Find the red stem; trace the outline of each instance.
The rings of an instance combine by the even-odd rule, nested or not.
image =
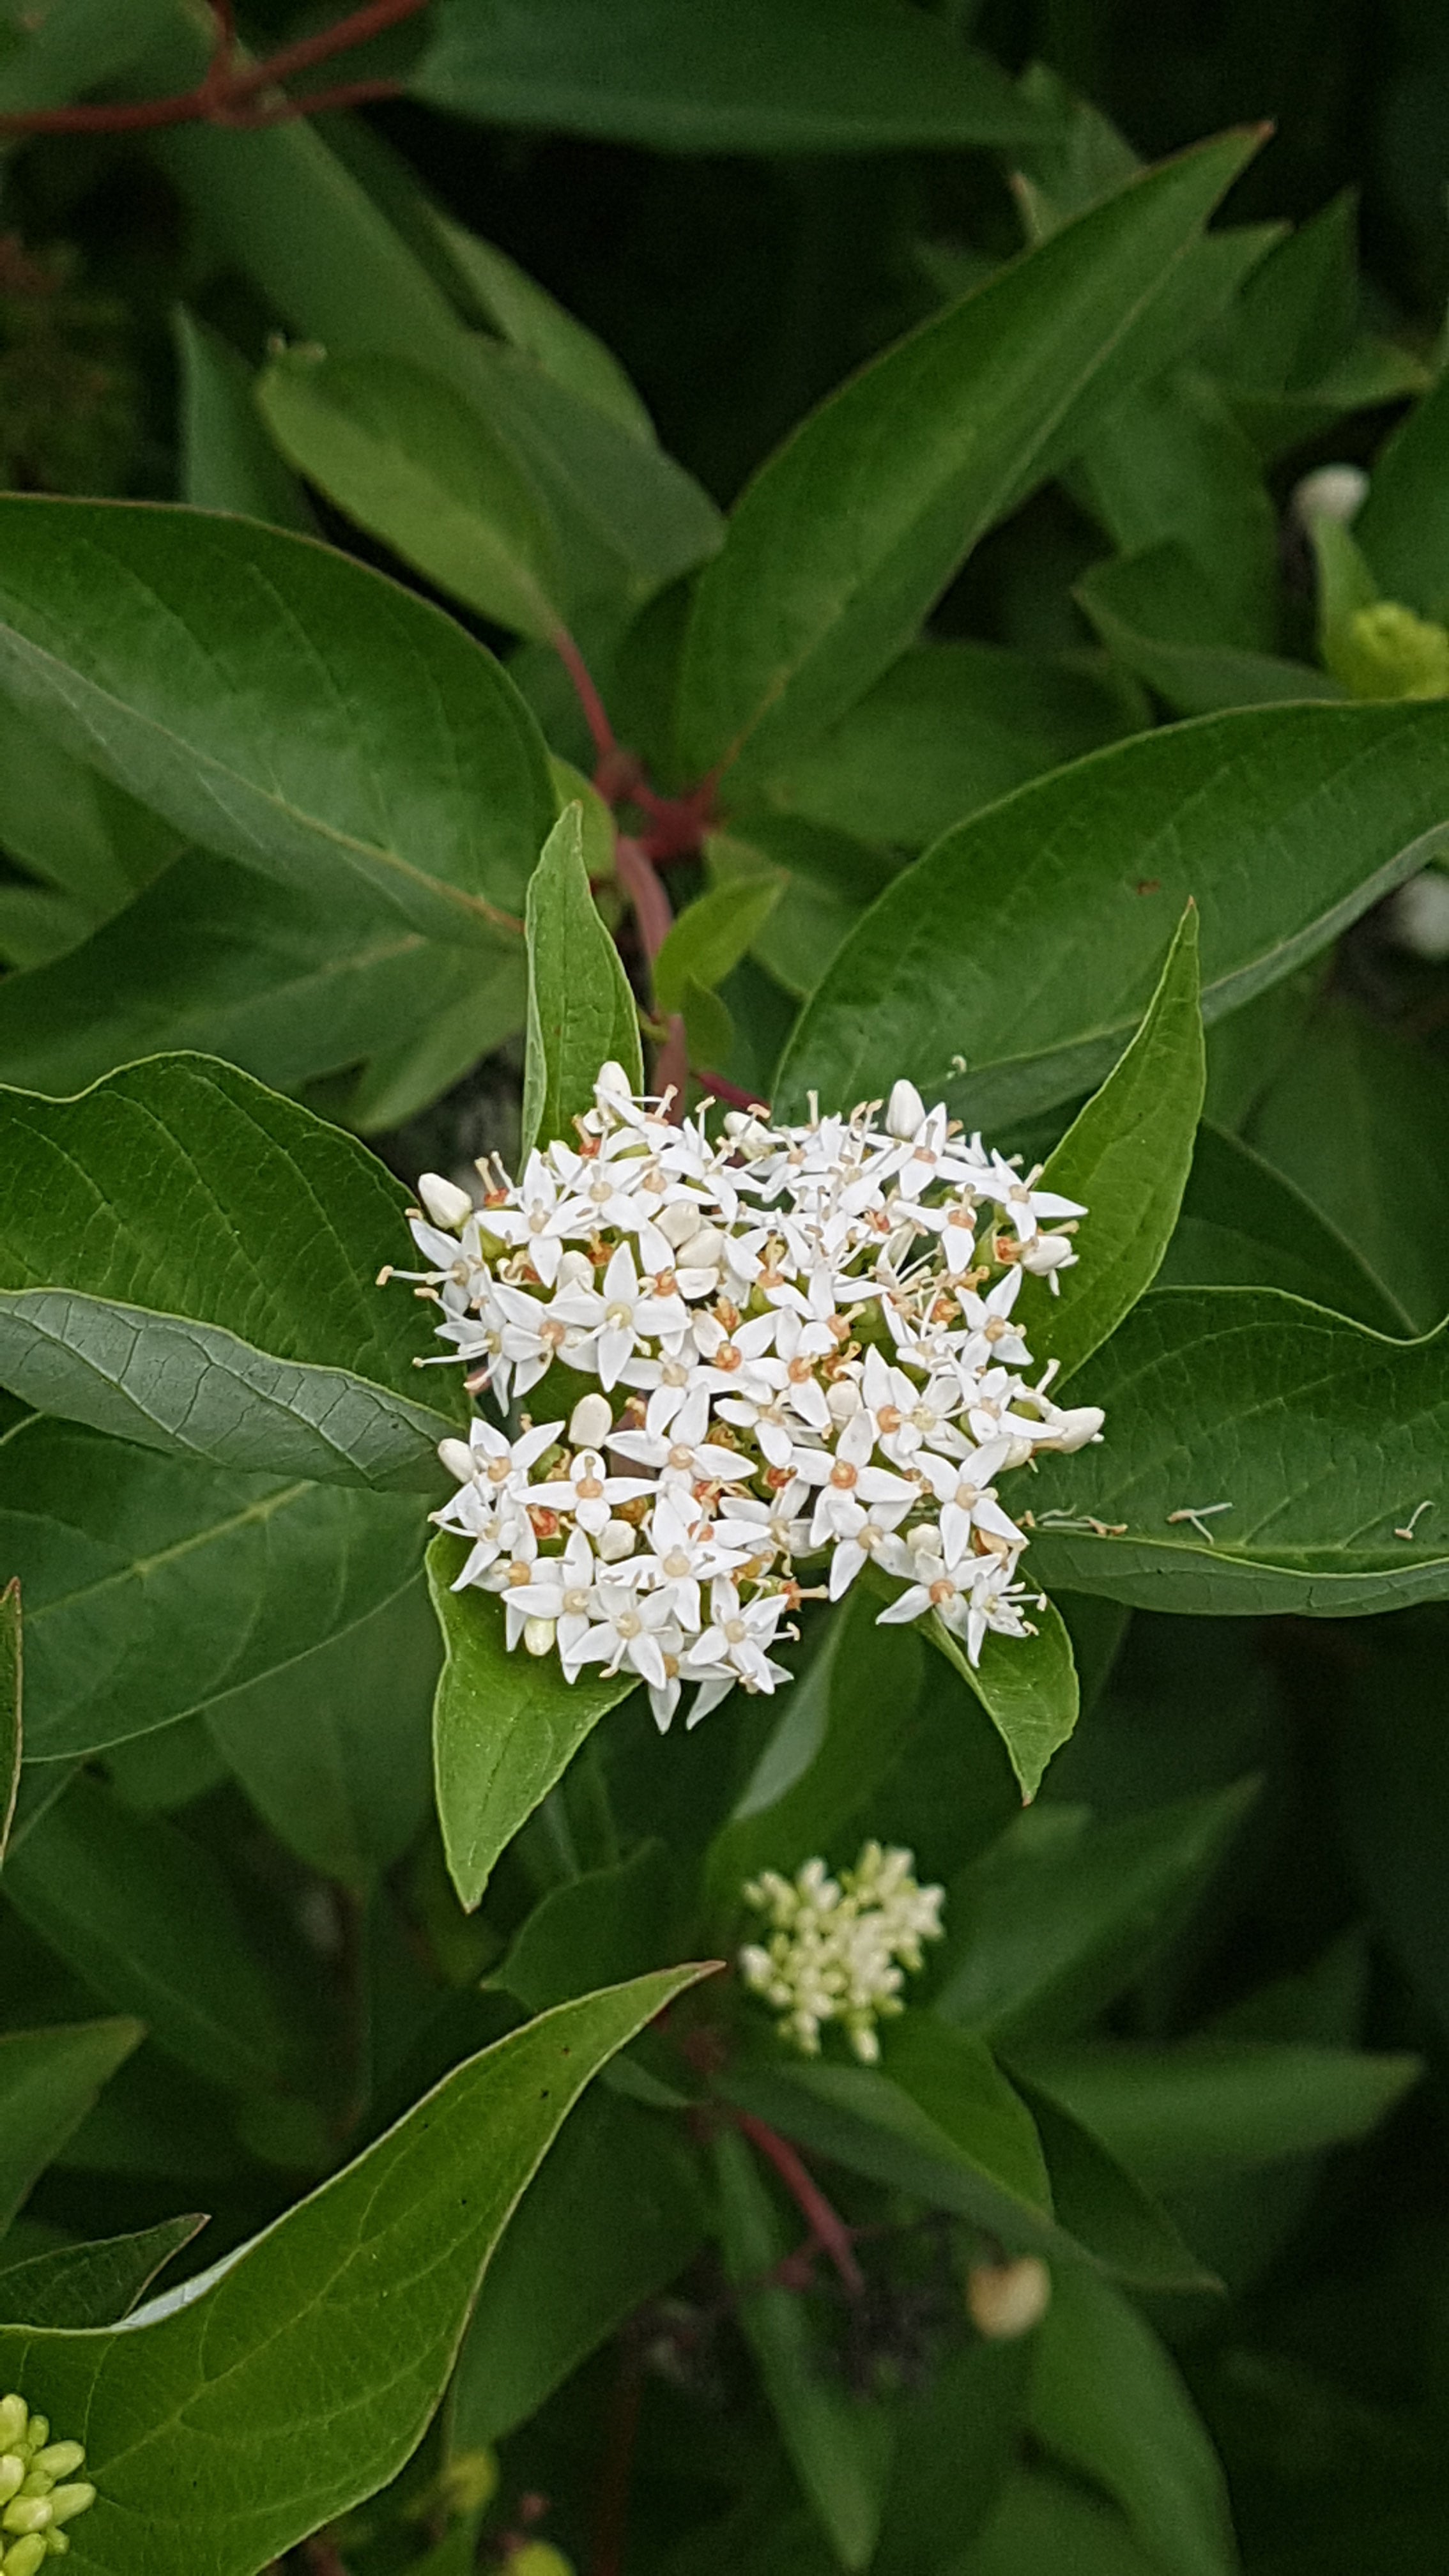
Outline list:
[[[672,925],[673,915],[668,895],[649,855],[639,840],[627,834],[618,834],[616,844],[616,871],[619,883],[633,905],[645,951],[651,968]]]
[[[599,691],[579,646],[567,629],[561,627],[551,639],[579,699],[596,752],[601,763],[617,758],[619,749],[608,714]]]
[[[847,2289],[854,2295],[864,2292],[864,2276],[854,2254],[850,2230],[813,2178],[792,2145],[763,2121],[743,2111],[732,2110],[730,2115],[736,2126],[768,2161],[792,2195],[821,2249],[828,2254]]]
[[[604,2434],[605,2450],[593,2518],[591,2557],[592,2576],[622,2576],[627,2535],[629,2498],[642,2390],[642,2359],[635,2335],[625,2334]]]
[[[397,82],[362,82],[260,110],[250,106],[259,94],[297,72],[331,59],[419,13],[428,0],[374,0],[312,37],[281,49],[254,66],[239,70],[232,65],[235,46],[232,0],[211,0],[218,32],[212,58],[202,79],[189,91],[156,100],[81,105],[0,115],[0,133],[17,134],[56,132],[133,132],[156,130],[194,121],[228,124],[266,124],[328,106],[397,93]]]
[[[736,1108],[769,1116],[771,1104],[762,1100],[753,1092],[740,1088],[715,1071],[705,1068],[695,1068],[695,1075],[702,1088]]]

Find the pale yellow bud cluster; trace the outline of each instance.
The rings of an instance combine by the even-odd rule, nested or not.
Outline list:
[[[51,2441],[48,2418],[31,2412],[22,2396],[13,2393],[0,2399],[0,2576],[36,2576],[48,2558],[64,2555],[71,2545],[65,2527],[95,2502],[95,2486],[77,2476],[84,2463],[84,2447],[75,2441]]]
[[[746,1903],[766,1916],[773,1935],[767,1945],[747,1944],[738,1955],[742,1981],[780,2013],[780,2037],[805,2055],[818,2055],[822,2027],[838,2022],[860,2061],[873,2064],[879,2054],[876,2021],[900,2013],[903,1975],[922,1966],[922,1942],[941,1937],[942,1887],[918,1885],[913,1876],[913,1855],[906,1849],[885,1849],[874,1841],[864,1844],[855,1868],[832,1879],[822,1858],[810,1859],[791,1881],[768,1869],[741,1890]]]

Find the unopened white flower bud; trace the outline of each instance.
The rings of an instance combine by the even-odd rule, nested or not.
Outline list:
[[[7,2452],[13,2451],[28,2438],[29,2414],[24,2398],[12,2394],[0,2399],[0,2450]]]
[[[1014,2261],[973,2267],[968,2275],[966,2293],[967,2309],[979,2333],[988,2340],[1017,2340],[1032,2330],[1043,2318],[1051,2299],[1051,2278],[1047,2266],[1038,2256],[1026,2256]]]
[[[590,1392],[578,1401],[569,1420],[569,1438],[576,1447],[592,1450],[601,1449],[613,1426],[613,1414],[609,1401],[601,1392]]]
[[[22,2496],[15,2497],[0,2514],[0,2529],[22,2537],[46,2531],[55,2519],[53,2500],[50,2496]]]
[[[595,1084],[595,1093],[601,1104],[609,1095],[627,1102],[633,1098],[631,1083],[625,1069],[615,1060],[609,1059],[601,1066]]]
[[[63,2441],[49,2444],[37,2454],[32,2467],[57,2482],[71,2478],[84,2461],[85,2453],[82,2445],[73,2441]]]
[[[472,1480],[476,1463],[474,1452],[467,1441],[449,1437],[438,1444],[438,1454],[441,1462],[461,1484]]]
[[[726,1249],[726,1237],[718,1227],[704,1226],[689,1238],[678,1249],[678,1266],[682,1269],[714,1270],[718,1268]]]
[[[96,2488],[89,2481],[77,2481],[55,2487],[50,2497],[53,2524],[58,2526],[73,2519],[90,2508],[96,2497]]]
[[[1307,527],[1316,519],[1323,519],[1346,525],[1355,517],[1368,492],[1369,478],[1361,467],[1346,463],[1324,465],[1303,477],[1293,489],[1292,506],[1301,523]]]
[[[859,1409],[863,1401],[859,1387],[852,1379],[842,1378],[833,1381],[827,1389],[826,1403],[833,1422],[842,1427]]]
[[[8,2503],[18,2492],[25,2479],[27,2466],[26,2461],[16,2453],[0,2454],[0,2507]]]
[[[634,1552],[638,1535],[630,1523],[611,1519],[594,1540],[596,1552],[602,1561],[609,1564],[621,1562]]]
[[[697,1202],[689,1197],[669,1202],[661,1211],[656,1221],[658,1227],[672,1247],[677,1248],[698,1230],[701,1220],[701,1212]]]
[[[3,2576],[38,2576],[49,2553],[46,2536],[39,2532],[19,2540],[6,2552],[3,2561]]]
[[[1032,1274],[1045,1275],[1074,1264],[1077,1257],[1071,1238],[1065,1235],[1039,1234],[1023,1247],[1017,1257],[1022,1268]]]
[[[557,1283],[558,1290],[594,1286],[594,1265],[587,1254],[577,1249],[568,1249],[561,1255]]]
[[[1029,1437],[1017,1437],[1012,1440],[1003,1464],[1003,1471],[1008,1471],[1025,1466],[1034,1454],[1036,1445]]]
[[[1389,926],[1397,945],[1434,964],[1449,960],[1449,878],[1434,870],[1427,870],[1398,889],[1389,916]]]
[[[1053,1410],[1050,1419],[1049,1436],[1035,1446],[1066,1454],[1073,1453],[1100,1437],[1106,1416],[1101,1408],[1089,1406]]]
[[[547,1655],[555,1645],[556,1625],[554,1619],[543,1617],[530,1617],[524,1622],[523,1641],[527,1653],[537,1658]]]
[[[436,1226],[447,1231],[458,1231],[474,1213],[473,1202],[468,1192],[438,1173],[426,1172],[419,1177],[418,1192],[428,1216]]]
[[[908,1079],[900,1078],[892,1086],[886,1108],[884,1123],[887,1133],[901,1141],[910,1141],[918,1134],[926,1119],[925,1105],[918,1090]]]

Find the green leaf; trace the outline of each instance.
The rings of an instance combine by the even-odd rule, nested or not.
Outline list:
[[[58,959],[0,980],[0,1078],[54,1093],[72,1092],[151,1052],[196,1049],[222,1057],[279,1090],[364,1065],[349,1107],[350,1122],[367,1130],[402,1123],[524,1023],[526,981],[523,943],[500,949],[428,939],[343,868],[318,866],[311,891],[285,887],[231,861],[194,851],[174,863],[124,910]]]
[[[778,1722],[706,1858],[705,1879],[711,1901],[725,1920],[738,1910],[742,1884],[766,1866],[790,1874],[814,1854],[830,1852],[834,1838],[901,1760],[920,1687],[922,1659],[919,1640],[910,1628],[880,1627],[874,1597],[859,1590],[833,1609],[817,1653],[802,1677],[784,1694]]]
[[[1078,1116],[1045,1165],[1041,1185],[1086,1205],[1079,1261],[1052,1280],[1060,1293],[1031,1323],[1033,1354],[1038,1362],[1058,1360],[1062,1384],[1112,1333],[1154,1280],[1176,1224],[1193,1157],[1206,1074],[1201,1015],[1197,911],[1190,904],[1179,923],[1151,1004],[1139,1030],[1110,1076]]]
[[[136,2233],[88,2243],[67,2244],[0,2269],[0,2323],[23,2322],[32,2326],[82,2328],[112,2325],[129,2313],[162,2268],[191,2241],[208,2221],[196,2214],[167,2220]]]
[[[372,1635],[378,1613],[419,1586],[425,1523],[416,1499],[217,1472],[37,1416],[0,1441],[0,1550],[25,1586],[29,1756],[45,1762],[91,1753],[205,1710],[244,1724],[271,1676],[306,1675],[312,1688],[314,1650]]]
[[[454,2453],[488,2445],[523,2424],[574,2369],[647,2300],[660,2294],[696,2255],[704,2230],[695,2158],[675,2125],[601,2089],[587,2097],[528,2190],[487,2273],[447,2399],[450,2447]]]
[[[393,356],[333,355],[305,344],[275,356],[258,382],[256,399],[277,443],[290,462],[346,514],[443,590],[504,627],[546,641],[564,625],[557,539],[542,502],[508,447],[445,381]]]
[[[21,1595],[18,1577],[11,1577],[0,1594],[0,1868],[4,1864],[18,1796],[23,1749],[22,1679],[23,1672]]]
[[[154,2041],[204,2078],[247,2091],[280,2083],[286,2067],[289,2040],[275,1994],[249,1942],[242,1911],[223,1873],[202,1846],[162,1816],[143,1816],[125,1807],[95,1777],[82,1773],[26,1837],[6,1871],[6,1893],[23,1918],[99,1996],[145,2023]]]
[[[1440,620],[1449,610],[1449,505],[1445,489],[1445,460],[1449,453],[1449,385],[1441,372],[1419,403],[1404,418],[1378,458],[1371,477],[1369,493],[1354,522],[1354,536],[1369,561],[1385,596],[1403,601],[1426,616]]]
[[[1033,2052],[1021,2060],[1029,2079],[1065,2107],[1149,2187],[1175,2188],[1226,2173],[1245,2173],[1284,2158],[1310,2154],[1369,2133],[1420,2078],[1418,2058],[1301,2043],[1207,2039],[1161,2048],[1098,2042],[1091,2050]]]
[[[155,815],[37,730],[27,714],[0,698],[0,848],[51,887],[70,898],[83,931],[112,917],[162,870],[177,852],[177,837]],[[16,888],[15,898],[33,890]]]
[[[1030,2338],[996,2342],[974,2341],[949,2354],[921,2390],[912,2390],[898,2417],[897,2446],[873,2576],[917,2576],[938,2564],[943,2533],[950,2535],[953,2574],[967,2563],[955,2554],[986,2523],[1015,2459],[1021,2437],[1033,2348]]]
[[[434,216],[437,233],[458,276],[463,291],[489,325],[565,389],[604,412],[621,427],[653,446],[656,437],[648,412],[614,353],[506,254],[441,213]]]
[[[1089,507],[1121,553],[1130,555],[1167,540],[1181,547],[1192,561],[1213,641],[1251,651],[1270,651],[1276,639],[1279,579],[1277,519],[1256,454],[1218,392],[1202,377],[1178,372],[1138,388],[1093,429],[1076,470]]]
[[[314,518],[294,478],[278,456],[256,415],[253,373],[236,348],[181,306],[172,319],[180,377],[180,498],[198,508],[229,511],[308,535],[315,532]]]
[[[1157,1278],[1165,1286],[1270,1285],[1328,1307],[1384,1334],[1411,1332],[1412,1321],[1354,1247],[1294,1185],[1239,1138],[1205,1121],[1201,1126],[1180,1217]]]
[[[1062,2267],[1054,2274],[1052,2299],[1039,2332],[1030,2408],[1031,2428],[1048,2451],[1115,2497],[1142,2546],[1174,2576],[1233,2576],[1239,2565],[1223,2473],[1208,2435],[1160,2341],[1119,2291],[1081,2267]]]
[[[106,0],[75,0],[58,16],[32,17],[28,12],[8,11],[0,36],[0,112],[17,113],[63,105],[95,87],[109,85],[146,60],[174,30],[175,13],[170,0],[140,0],[119,19]]]
[[[539,1659],[505,1649],[503,1607],[497,1597],[471,1588],[460,1595],[450,1588],[467,1554],[463,1544],[440,1533],[428,1550],[428,1578],[446,1654],[435,1705],[434,1750],[437,1805],[450,1872],[464,1906],[477,1906],[501,1851],[558,1780],[597,1721],[635,1686],[636,1676],[626,1672],[606,1677],[589,1669],[570,1685],[555,1658]]]
[[[551,369],[464,326],[432,259],[419,257],[387,212],[309,123],[301,120],[250,134],[240,151],[233,136],[202,122],[154,138],[152,149],[194,209],[215,257],[253,282],[294,331],[338,356],[395,357],[446,382],[509,449],[518,468],[538,487],[556,527],[573,595],[617,617],[693,566],[719,542],[720,516],[698,484],[668,456],[564,384]],[[436,254],[436,213],[415,189],[412,228]]]
[[[1031,2116],[982,2044],[917,2010],[884,2028],[881,2067],[781,2059],[776,2063],[734,2063],[718,2081],[725,2099],[793,2138],[809,2152],[832,2158],[888,2187],[965,2218],[1016,2248],[1053,2243],[1049,2183]]]
[[[711,992],[755,944],[783,892],[783,880],[774,876],[746,885],[724,884],[704,894],[677,916],[654,962],[655,995],[660,1009],[667,1013],[682,1008],[688,986]]]
[[[1184,716],[1206,715],[1230,708],[1343,696],[1342,684],[1317,666],[1221,641],[1195,561],[1181,545],[1164,541],[1143,551],[1092,566],[1075,585],[1075,597],[1119,666],[1156,691],[1173,711]]]
[[[1449,1312],[1449,1215],[1443,1188],[1444,1139],[1449,1130],[1449,1073],[1436,1055],[1399,1037],[1347,1001],[1328,998],[1311,1021],[1288,1063],[1256,1105],[1248,1126],[1249,1143],[1308,1199],[1324,1219],[1353,1245],[1399,1319],[1398,1330],[1427,1331]]]
[[[1274,1290],[1152,1291],[1093,1362],[1079,1392],[1107,1409],[1104,1442],[1070,1459],[1041,1459],[1036,1482],[1032,1570],[1048,1582],[1156,1608],[1224,1615],[1288,1612],[1329,1617],[1441,1597],[1449,1588],[1449,1445],[1449,1329],[1409,1344],[1389,1340]],[[1043,1526],[1044,1513],[1089,1514],[1112,1534]],[[1233,1506],[1198,1525],[1172,1516],[1225,1502]],[[1431,1502],[1407,1539],[1399,1534],[1421,1501]]]
[[[956,823],[1028,780],[1138,728],[1146,714],[1094,656],[1033,654],[979,641],[920,644],[907,651],[843,717],[773,765],[759,790],[769,805],[829,827],[914,849],[930,843]]]
[[[36,1406],[155,1447],[241,1470],[432,1490],[437,1474],[430,1452],[450,1421],[417,1401],[415,1366],[429,1337],[415,1301],[375,1285],[379,1257],[407,1252],[404,1191],[357,1142],[220,1063],[184,1056],[160,1057],[117,1074],[76,1100],[52,1102],[18,1091],[0,1093],[0,1160],[9,1186],[0,1228],[0,1379]]]
[[[903,1074],[975,1125],[992,1126],[1075,1096],[1104,1075],[1148,1002],[1168,929],[1190,897],[1200,909],[1204,1016],[1210,1022],[1279,981],[1433,855],[1449,817],[1449,709],[1420,706],[1295,706],[1235,712],[1133,738],[1017,793],[951,833],[885,892],[838,955],[800,1020],[779,1073],[776,1113],[798,1117],[811,1087],[832,1107],[883,1094]]]
[[[420,1565],[400,1586],[296,1659],[212,1701],[205,1716],[210,1741],[280,1841],[316,1870],[361,1894],[405,1854],[432,1804],[429,1723],[439,1664],[437,1630]],[[420,1531],[394,1551],[391,1580],[395,1585],[412,1558]]]
[[[580,0],[441,0],[408,89],[431,105],[484,121],[594,135],[668,151],[798,153],[1015,143],[1036,132],[1046,122],[990,60],[886,0],[795,0],[784,13],[765,0],[720,0],[704,15],[683,0],[619,0],[604,22]]]
[[[997,2044],[1064,2034],[1085,2025],[1146,1971],[1216,1867],[1256,1792],[1252,1781],[1135,1815],[1094,1822],[1087,1809],[1052,1803],[1023,1815],[951,1884],[946,1912],[947,1938],[933,1960],[933,2007],[942,2017]]]
[[[622,1862],[587,1873],[548,1892],[521,1926],[504,1961],[490,1981],[516,1996],[531,2011],[543,2010],[589,1989],[593,1975],[613,1984],[658,1966],[667,1958],[673,1889],[668,1851],[662,1842],[650,1839]]]
[[[89,2111],[102,2087],[145,2036],[140,2024],[131,2019],[111,2019],[42,2030],[0,2032],[0,2236],[5,2233],[33,2185]]]
[[[590,889],[585,858],[583,806],[568,804],[549,836],[528,891],[528,1041],[522,1115],[522,1153],[571,1134],[574,1118],[593,1106],[595,1080],[604,1061],[621,1063],[636,1093],[644,1090],[637,1008],[617,951],[598,914]]]
[[[793,2248],[749,2150],[737,2134],[725,2130],[713,2143],[714,2174],[720,2200],[726,2270],[737,2294],[739,2323],[753,2351],[787,2452],[801,2484],[845,2569],[858,2572],[871,2561],[880,2524],[891,2460],[891,2418],[846,2393],[800,2292],[768,2284],[768,2276]]]
[[[678,717],[682,757],[699,773],[732,762],[758,779],[862,696],[911,641],[924,615],[980,535],[1013,502],[1079,445],[1093,411],[1125,390],[1116,356],[1123,333],[1154,297],[1252,146],[1234,135],[1147,175],[900,342],[831,396],[763,467],[733,512],[723,550],[700,578],[686,642]]]
[[[1061,2576],[1068,2568],[1073,2576],[1163,2576],[1162,2562],[1139,2549],[1121,2515],[1082,2487],[1041,2468],[1017,2469],[985,2532],[952,2570],[952,2576]]]
[[[1042,2091],[1016,2074],[1012,2080],[1032,2115],[1046,2157],[1054,2209],[1059,2224],[1113,2277],[1142,2290],[1190,2292],[1221,2288],[1216,2276],[1198,2260],[1165,2210],[1091,2132]]]
[[[515,940],[525,882],[555,809],[544,747],[528,711],[497,663],[439,611],[342,555],[298,536],[242,520],[169,508],[8,497],[0,503],[0,688],[62,743],[204,845],[306,892],[320,860],[344,864],[417,927],[436,936],[494,945]]]
[[[983,1705],[1004,1742],[1025,1801],[1034,1797],[1054,1752],[1073,1734],[1079,1712],[1079,1690],[1070,1637],[1056,1605],[1047,1600],[1030,1606],[1031,1635],[1024,1640],[989,1634],[983,1642],[979,1662],[973,1667],[957,1638],[932,1614],[923,1624],[926,1637],[957,1671]]]
[[[792,814],[755,814],[730,830],[709,833],[703,847],[712,891],[758,901],[761,915],[749,943],[749,953],[785,991],[803,998],[813,991],[832,956],[869,902],[895,873],[884,854],[842,832]]]
[[[72,2544],[79,2576],[248,2576],[392,2477],[414,2449],[442,2393],[482,2272],[518,2199],[580,2091],[601,2065],[699,1972],[691,1968],[604,1992],[545,2016],[457,2067],[359,2158],[216,2267],[110,2331],[0,2330],[0,2378],[44,2395],[57,2425],[83,2425],[98,2500]]]
[[[1449,1736],[1442,1721],[1443,1629],[1437,1619],[1396,1623],[1373,1634],[1361,1667],[1349,1679],[1350,1705],[1335,1744],[1341,1830],[1375,1927],[1411,1981],[1416,1997],[1442,2030],[1449,2021],[1449,1917],[1443,1903],[1443,1847],[1449,1808]]]

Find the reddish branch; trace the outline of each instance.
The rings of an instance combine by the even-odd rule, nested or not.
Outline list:
[[[283,48],[254,65],[242,62],[236,36],[232,0],[210,0],[217,38],[206,72],[190,90],[157,100],[82,105],[0,114],[0,134],[149,132],[195,121],[234,127],[257,127],[331,108],[400,94],[401,84],[394,80],[359,81],[288,99],[267,99],[283,81],[345,53],[421,12],[427,0],[374,0],[317,34]]]
[[[732,2109],[730,2116],[740,2131],[771,2164],[808,2223],[811,2239],[831,2259],[844,2285],[855,2296],[865,2290],[864,2276],[854,2254],[851,2230],[817,2184],[791,2143],[754,2115]]]
[[[629,2499],[643,2385],[643,2363],[637,2331],[626,2331],[621,2343],[619,2363],[606,2424],[599,2483],[595,2499],[591,2537],[590,2576],[622,2576],[627,2536]]]

